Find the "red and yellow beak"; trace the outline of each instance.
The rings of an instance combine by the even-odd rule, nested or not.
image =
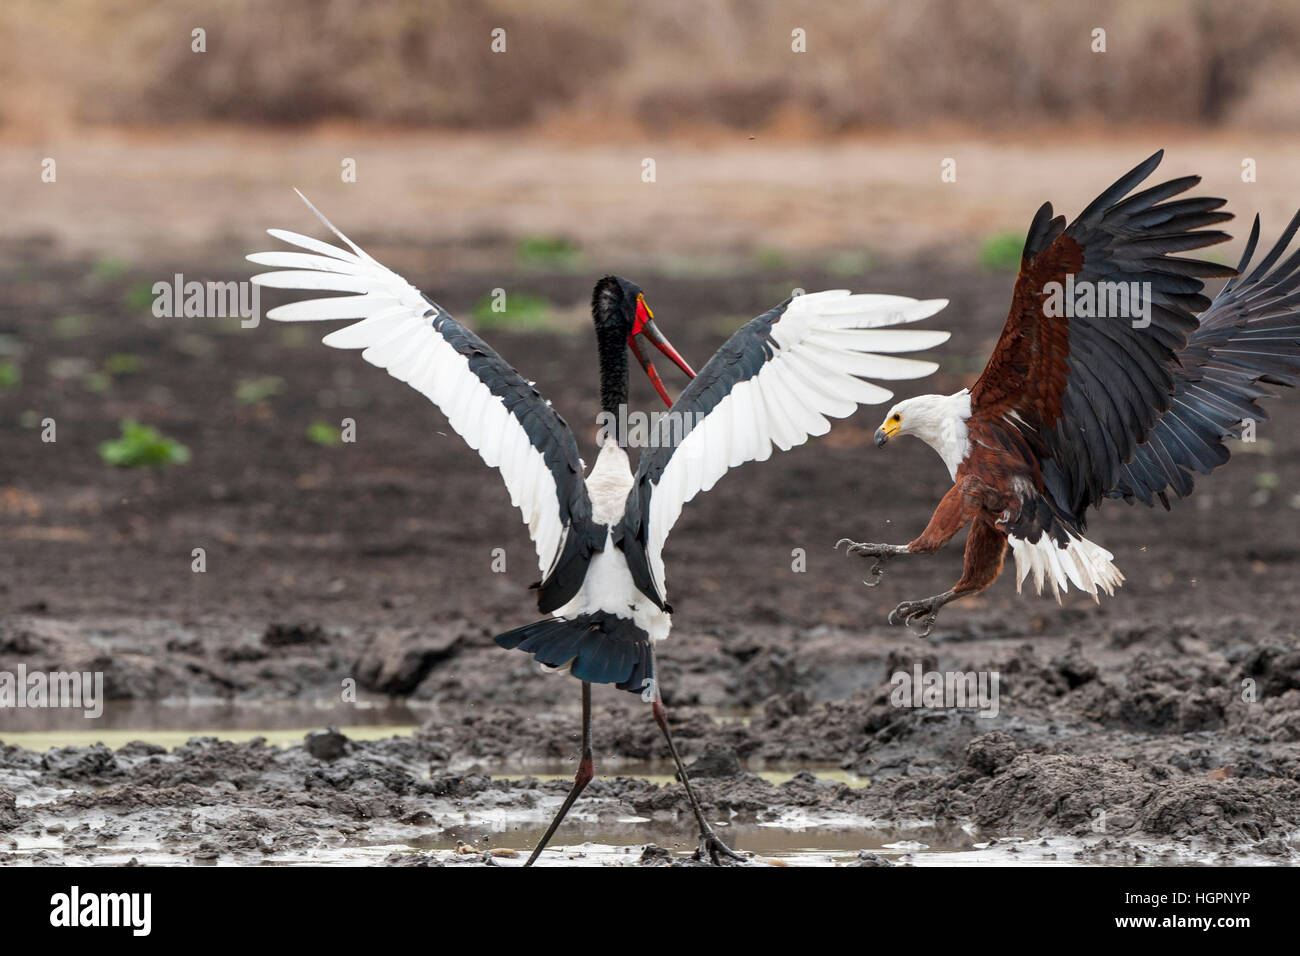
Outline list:
[[[653,314],[642,295],[638,295],[636,307],[636,319],[631,333],[628,338],[628,346],[636,357],[656,390],[667,406],[672,407],[672,402],[657,371],[644,354],[637,339],[638,335],[643,335],[661,352],[671,360],[690,378],[696,377],[696,373],[659,330],[653,321]]]

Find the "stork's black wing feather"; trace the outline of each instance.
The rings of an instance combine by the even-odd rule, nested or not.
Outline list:
[[[1194,489],[1193,473],[1208,474],[1231,457],[1225,441],[1239,436],[1245,421],[1264,422],[1269,416],[1257,400],[1273,396],[1265,385],[1295,386],[1300,383],[1300,250],[1277,264],[1300,227],[1298,212],[1267,256],[1247,275],[1260,232],[1259,217],[1255,221],[1235,279],[1230,280],[1202,316],[1180,357],[1171,404],[1126,465],[1109,496],[1152,505],[1157,499],[1168,509],[1170,493],[1184,498]]]
[[[770,333],[774,323],[780,319],[790,299],[752,320],[723,345],[680,395],[674,407],[660,421],[658,429],[664,436],[682,436],[688,433],[693,423],[711,412],[739,382],[752,379],[774,353]],[[627,499],[623,518],[615,532],[615,539],[625,554],[636,587],[663,608],[667,606],[655,581],[651,565],[650,508],[655,486],[680,444],[680,440],[664,439],[641,455],[635,483]]]
[[[602,548],[607,531],[594,524],[576,440],[565,421],[519,373],[471,331],[408,282],[367,255],[308,203],[309,207],[349,249],[278,229],[270,233],[306,252],[278,251],[252,254],[249,260],[277,269],[253,277],[254,284],[273,288],[353,293],[289,303],[267,312],[267,318],[279,321],[349,320],[352,324],[334,330],[322,341],[336,348],[362,349],[362,358],[419,391],[442,410],[450,424],[490,467],[497,468],[528,527],[542,573],[538,598],[540,611],[551,612],[567,603],[580,589],[592,554]]]
[[[920,301],[900,296],[854,295],[838,290],[797,296],[745,324],[717,351],[658,424],[654,446],[643,453],[622,519],[614,531],[614,540],[624,552],[635,586],[661,608],[667,607],[662,548],[685,503],[710,488],[731,468],[770,457],[773,446],[785,451],[829,430],[829,419],[847,417],[861,404],[878,404],[892,398],[892,393],[869,379],[902,380],[928,375],[938,367],[932,362],[900,357],[902,353],[926,349],[947,341],[947,332],[896,328],[935,314],[947,300]]]
[[[565,531],[558,556],[549,571],[533,588],[537,590],[539,611],[550,614],[573,599],[584,581],[591,556],[604,548],[605,527],[594,524],[576,439],[568,425],[536,389],[486,343],[425,295],[425,299],[435,312],[432,327],[466,360],[470,370],[521,426],[535,452],[541,455],[554,482],[559,519]]]

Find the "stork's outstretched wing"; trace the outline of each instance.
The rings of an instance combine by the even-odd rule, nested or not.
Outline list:
[[[1257,215],[1235,279],[1230,279],[1201,317],[1182,354],[1170,409],[1159,419],[1146,442],[1138,447],[1132,461],[1122,468],[1120,480],[1109,496],[1140,500],[1150,506],[1156,497],[1168,508],[1168,492],[1184,498],[1194,490],[1192,471],[1208,474],[1231,457],[1224,440],[1237,437],[1245,420],[1264,421],[1269,417],[1256,400],[1273,396],[1263,385],[1300,386],[1300,250],[1274,268],[1300,227],[1298,212],[1272,249],[1252,272],[1246,274],[1259,237],[1260,221]]]
[[[322,339],[327,346],[364,350],[361,357],[424,394],[444,413],[453,429],[492,467],[499,469],[514,505],[519,508],[535,546],[540,570],[539,607],[547,613],[565,604],[580,587],[592,552],[603,547],[603,535],[595,533],[576,440],[566,423],[535,388],[479,338],[412,285],[373,259],[343,235],[303,197],[314,213],[351,251],[296,233],[272,229],[269,234],[308,252],[267,252],[248,255],[250,262],[283,269],[254,276],[252,282],[263,287],[352,293],[296,302],[271,309],[266,318],[279,321],[353,321]]]
[[[1200,182],[1198,176],[1183,177],[1128,195],[1156,169],[1164,153],[1157,152],[1097,197],[1069,226],[1044,203],[1030,227],[1006,325],[987,367],[971,391],[972,417],[995,429],[1013,429],[1032,450],[1054,505],[1082,528],[1086,512],[1118,484],[1121,469],[1170,406],[1176,380],[1177,356],[1197,326],[1195,315],[1211,303],[1202,293],[1203,278],[1235,274],[1228,266],[1170,255],[1227,240],[1227,233],[1202,228],[1231,219],[1231,214],[1216,211],[1225,201],[1217,198],[1170,199]],[[1070,308],[1063,315],[1048,307],[1053,291],[1071,287],[1093,295],[1092,315]],[[1097,315],[1103,296],[1112,302],[1146,303],[1150,315]]]
[[[829,430],[828,418],[848,417],[859,404],[879,404],[893,397],[890,391],[863,379],[902,380],[926,376],[938,367],[936,363],[896,357],[895,353],[923,350],[947,341],[949,332],[886,328],[927,318],[942,309],[948,301],[830,291],[792,298],[740,328],[717,352],[658,423],[654,446],[643,453],[617,536],[638,588],[663,608],[666,598],[662,548],[684,504],[701,491],[708,491],[725,472],[748,461],[768,459],[773,445],[785,451]]]

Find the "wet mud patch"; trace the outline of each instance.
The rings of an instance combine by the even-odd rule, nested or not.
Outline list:
[[[1254,655],[1168,669],[1143,662],[1144,679],[1119,679],[1085,666],[1077,644],[1045,657],[1027,646],[983,648],[963,643],[961,652],[1008,675],[997,715],[894,706],[892,682],[843,700],[812,702],[802,690],[775,698],[744,718],[688,705],[674,708],[677,736],[707,814],[761,859],[858,865],[861,851],[895,863],[962,862],[1295,862],[1300,856],[1300,748],[1290,730],[1300,690],[1248,704],[1237,699],[1237,678],[1260,667]],[[8,862],[32,861],[52,851],[108,862],[132,853],[153,862],[359,862],[510,865],[529,849],[568,790],[577,715],[499,703],[432,717],[411,737],[353,741],[331,731],[290,747],[198,737],[170,751],[152,744],[60,747],[41,753],[10,745],[0,749],[0,845]],[[600,695],[596,719],[600,776],[590,785],[561,838],[555,861],[652,865],[631,849],[653,843],[681,863],[693,847],[690,807],[666,764],[647,708],[630,695]],[[1143,707],[1143,702],[1195,686],[1213,688],[1212,673],[1223,689],[1205,691],[1220,717],[1187,730],[1187,712],[1177,707]]]

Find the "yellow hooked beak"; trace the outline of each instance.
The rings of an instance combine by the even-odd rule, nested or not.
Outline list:
[[[874,442],[877,447],[881,447],[889,440],[897,436],[901,429],[901,423],[898,417],[894,416],[886,420],[875,433],[874,438]]]

